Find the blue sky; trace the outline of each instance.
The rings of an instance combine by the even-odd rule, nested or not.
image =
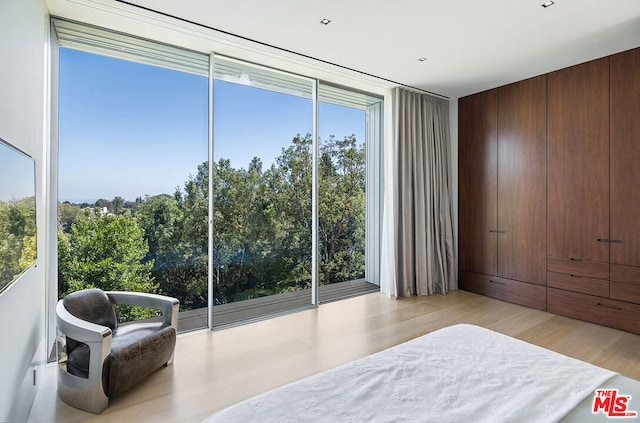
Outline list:
[[[203,77],[63,48],[60,52],[59,138],[59,201],[92,202],[99,198],[112,199],[119,195],[131,201],[140,196],[173,193],[176,187],[182,187],[189,175],[195,173],[198,165],[207,160],[208,80]],[[216,80],[214,112],[214,159],[228,158],[235,168],[246,167],[255,155],[261,158],[266,169],[297,134],[311,132],[312,125],[310,100]],[[365,116],[363,111],[322,103],[319,109],[320,140],[333,135],[339,138],[353,134],[364,142]]]
[[[18,200],[35,195],[35,170],[34,161],[27,156],[0,142],[0,182],[0,202],[5,202],[14,200]]]

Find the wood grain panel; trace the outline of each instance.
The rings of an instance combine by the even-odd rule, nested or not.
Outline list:
[[[513,279],[544,284],[546,280],[546,93],[546,74],[499,88],[498,93],[498,227],[498,276]]]
[[[610,283],[608,280],[585,277],[572,274],[548,272],[547,277],[547,286],[586,294],[604,297],[609,297],[610,287]]]
[[[614,299],[629,302],[637,304],[640,304],[640,283],[629,283],[611,280],[610,298]]]
[[[603,58],[548,74],[548,127],[547,164],[548,168],[547,191],[548,230],[547,235],[548,255],[580,258],[596,261],[609,261],[609,243],[597,240],[609,238],[609,58]]]
[[[611,279],[631,283],[636,283],[640,284],[640,266],[629,266],[623,265],[611,264]]]
[[[611,264],[611,298],[627,301],[640,304],[640,266],[630,266]]]
[[[547,288],[547,310],[554,313],[616,328],[638,334],[640,334],[640,305],[619,301],[552,288]]]
[[[546,287],[541,285],[516,281],[508,279],[480,274],[471,272],[461,272],[460,276],[459,285],[460,289],[469,291],[494,298],[542,310],[546,310]]]
[[[497,241],[495,231],[497,227],[497,91],[492,90],[459,99],[459,235],[460,239],[459,258],[460,269],[495,275],[497,271]]]
[[[611,56],[610,74],[611,82],[610,87],[611,91],[610,106],[611,132],[611,239],[621,241],[612,243],[610,261],[615,264],[640,265],[640,48]]]
[[[547,269],[550,271],[576,275],[580,276],[597,278],[602,279],[609,279],[609,262],[596,262],[579,259],[549,256],[547,259]]]

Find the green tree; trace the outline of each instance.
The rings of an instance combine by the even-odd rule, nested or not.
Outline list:
[[[125,202],[123,197],[117,196],[111,201],[111,205],[113,208],[113,210],[109,210],[112,212],[116,214],[120,214],[124,213],[125,209]]]
[[[175,195],[182,213],[181,246],[183,253],[183,268],[189,272],[185,279],[186,290],[189,294],[189,300],[186,304],[193,304],[193,308],[205,307],[207,303],[208,283],[208,268],[209,198],[208,191],[209,177],[208,162],[203,162],[198,168],[195,176],[190,175],[184,187],[184,196],[177,191]]]
[[[266,227],[264,217],[265,201],[262,164],[258,158],[254,158],[248,166],[248,170],[231,168],[229,160],[222,159],[215,165],[214,188],[214,261],[216,289],[216,303],[222,303],[251,298],[268,294],[265,290],[264,266],[265,255],[269,253],[269,245],[271,241],[263,234]]]
[[[78,217],[69,234],[59,233],[58,237],[59,291],[60,298],[74,291],[95,287],[104,290],[129,291],[155,293],[159,289],[150,272],[154,262],[144,260],[148,252],[148,245],[144,238],[144,233],[134,217],[122,215],[109,215],[91,214],[87,209],[84,214]],[[150,310],[139,307],[122,307],[120,311],[120,319],[124,321],[148,317],[157,314]]]
[[[161,291],[179,299],[183,309],[206,307],[207,279],[207,200],[195,192],[200,189],[192,185],[192,179],[187,184],[187,194],[183,195],[179,190],[174,196],[163,195],[148,197],[138,205],[135,215],[144,231],[150,249],[145,259],[153,262],[152,274],[159,285]]]
[[[268,178],[270,202],[274,206],[271,215],[275,240],[281,247],[280,252],[283,268],[288,270],[288,275],[282,275],[278,282],[282,290],[296,290],[310,287],[311,279],[312,201],[312,137],[310,133],[303,137],[298,134],[276,160],[276,165],[272,166]]]
[[[34,263],[36,259],[36,235],[35,198],[30,197],[10,202],[0,202],[0,290],[6,287],[21,273]]]
[[[221,159],[212,166],[214,240],[212,254],[215,303],[220,304],[308,288],[311,282],[312,172],[312,136],[298,134],[276,159],[275,163],[265,170],[259,158],[254,158],[245,169],[232,167],[229,160]],[[119,290],[114,281],[129,279],[128,285],[152,284],[152,289],[179,298],[183,310],[207,306],[209,175],[208,163],[204,161],[173,195],[139,197],[131,204],[118,197],[112,201],[98,200],[95,205],[112,208],[116,215],[101,216],[86,211],[70,227],[69,233],[60,235],[61,293],[91,285]],[[319,229],[320,283],[326,284],[364,277],[365,167],[365,148],[352,136],[341,139],[331,138],[320,145],[319,182]],[[118,255],[116,246],[121,244],[129,251],[135,251],[128,260]],[[76,206],[63,205],[69,223],[75,218]],[[132,266],[131,275],[126,275],[115,263]],[[113,231],[119,232],[122,239],[117,239]]]
[[[214,167],[214,261],[217,303],[224,303],[311,287],[311,215],[312,137],[308,134],[303,137],[299,135],[293,138],[291,145],[284,149],[271,167],[263,173],[261,163],[256,157],[249,165],[248,170],[231,168],[229,160],[221,159]],[[320,175],[319,243],[320,247],[320,282],[326,284],[364,277],[365,171],[365,155],[364,144],[358,144],[354,135],[338,141],[333,137],[321,146]]]
[[[365,243],[365,166],[366,155],[364,145],[359,145],[354,135],[337,141],[332,135],[328,141],[322,144],[320,150],[319,177],[319,216],[320,282],[326,284],[356,279],[364,277]]]
[[[62,203],[58,203],[58,221],[59,229],[66,233],[69,233],[78,216],[82,213],[82,208],[79,206],[71,203],[67,201]]]
[[[105,207],[110,211],[114,210],[113,209],[113,205],[110,201],[101,198],[96,201],[94,205],[97,208],[105,208]]]

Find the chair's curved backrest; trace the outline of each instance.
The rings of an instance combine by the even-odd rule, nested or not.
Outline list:
[[[117,323],[116,316],[111,302],[108,296],[102,290],[95,288],[75,292],[68,295],[64,298],[63,303],[65,307],[71,314],[80,319],[96,324],[108,327],[112,330],[116,329]]]

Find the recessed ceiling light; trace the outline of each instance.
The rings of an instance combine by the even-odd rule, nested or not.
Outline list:
[[[328,19],[325,18],[321,20],[320,23],[324,25],[328,25],[331,21]]]
[[[550,0],[542,4],[542,7],[546,8],[551,6],[555,4],[556,3],[552,0]]]
[[[423,62],[427,60],[427,57],[422,57],[418,59],[419,62]]]

